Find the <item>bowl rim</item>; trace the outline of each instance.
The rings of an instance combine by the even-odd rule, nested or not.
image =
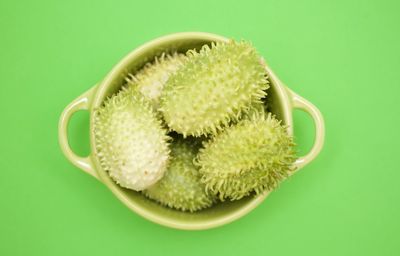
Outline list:
[[[230,213],[217,219],[210,220],[198,221],[191,223],[185,222],[181,222],[177,219],[172,221],[172,220],[154,212],[143,208],[139,205],[133,202],[119,189],[117,189],[115,183],[105,177],[107,174],[103,171],[99,171],[102,169],[95,153],[95,140],[93,131],[94,115],[90,114],[90,144],[92,151],[90,157],[100,181],[109,188],[116,197],[131,210],[146,219],[158,224],[172,228],[186,230],[201,230],[213,228],[221,226],[237,220],[250,212],[263,202],[270,192],[268,191],[253,197],[250,202]],[[130,63],[144,52],[154,48],[161,44],[165,44],[169,42],[173,42],[190,39],[197,40],[203,40],[207,43],[214,41],[228,42],[228,38],[216,34],[201,32],[180,32],[159,37],[141,45],[133,50],[120,60],[97,86],[90,107],[90,113],[102,104],[104,96],[112,82]],[[286,88],[280,80],[274,76],[268,74],[270,82],[279,96],[279,102],[281,106],[283,118],[288,128],[289,134],[293,134],[293,126],[291,102]]]

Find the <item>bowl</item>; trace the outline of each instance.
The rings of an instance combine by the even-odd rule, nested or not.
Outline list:
[[[188,50],[194,48],[199,49],[202,45],[220,41],[225,42],[229,40],[225,37],[213,34],[200,32],[186,32],[164,36],[151,41],[139,47],[131,52],[116,65],[101,82],[91,88],[71,102],[62,112],[59,123],[59,141],[61,148],[67,159],[77,167],[91,175],[108,187],[115,196],[125,205],[134,212],[151,221],[168,227],[189,230],[198,230],[212,228],[226,224],[238,219],[248,213],[260,204],[268,196],[269,191],[255,196],[249,196],[237,201],[219,203],[207,209],[192,213],[179,211],[165,207],[145,197],[139,192],[123,188],[116,184],[102,168],[96,154],[95,140],[93,131],[94,117],[93,111],[102,105],[105,99],[118,91],[125,82],[124,78],[130,72],[134,72],[164,52],[180,52],[184,53]],[[309,153],[297,159],[295,163],[296,172],[309,163],[317,156],[323,146],[324,138],[324,125],[323,118],[319,110],[312,104],[285,86],[266,63],[265,67],[270,81],[270,87],[267,98],[267,105],[270,111],[288,127],[288,132],[293,135],[293,126],[292,113],[294,109],[300,109],[310,114],[314,121],[315,129],[315,137],[313,146]],[[67,128],[71,115],[80,110],[90,111],[90,143],[91,153],[86,157],[77,156],[71,149],[68,142]]]

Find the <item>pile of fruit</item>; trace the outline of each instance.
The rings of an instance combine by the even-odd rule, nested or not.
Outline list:
[[[230,42],[205,45],[198,51],[190,50],[186,53],[163,54],[137,72],[126,77],[127,82],[118,93],[107,99],[101,107],[95,111],[95,123],[94,127],[96,151],[103,168],[117,184],[123,187],[141,192],[149,198],[171,208],[192,212],[209,207],[219,201],[240,199],[251,194],[259,194],[273,189],[292,172],[295,155],[293,139],[287,132],[286,127],[269,112],[264,103],[268,93],[269,83],[262,59],[251,44],[243,41],[239,42],[231,40]]]

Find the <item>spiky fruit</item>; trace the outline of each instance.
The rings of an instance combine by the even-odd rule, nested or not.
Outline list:
[[[171,74],[172,74],[184,64],[186,57],[184,54],[175,53],[171,54],[172,55],[163,53],[160,57],[156,57],[154,61],[148,63],[141,69],[135,74],[128,74],[126,80],[130,86],[136,86],[141,93],[147,98],[151,100],[155,108],[159,107],[158,106],[159,99],[162,90],[166,82]]]
[[[117,94],[108,99],[103,106],[96,110],[94,127],[96,151],[104,170],[108,171],[109,175],[121,186],[138,191],[145,189],[158,181],[163,175],[166,169],[169,156],[169,150],[167,142],[169,138],[148,101],[134,87],[122,90]]]
[[[205,189],[205,185],[200,182],[200,176],[198,172],[198,168],[192,163],[198,151],[199,143],[194,142],[190,139],[185,140],[181,138],[179,139],[175,139],[171,145],[171,160],[164,176],[161,180],[149,188],[143,191],[146,196],[157,201],[163,205],[180,210],[193,212],[210,206],[212,205],[214,197],[206,194]]]
[[[271,190],[276,187],[278,183],[288,176],[293,169],[293,163],[295,159],[294,145],[292,137],[288,135],[285,127],[280,125],[280,121],[277,120],[269,114],[254,114],[248,119],[244,119],[235,125],[230,127],[209,141],[205,143],[204,148],[200,150],[196,163],[200,166],[201,181],[205,183],[207,192],[218,196],[222,200],[228,199],[236,200],[248,195],[254,191],[258,194],[266,190]]]
[[[249,43],[231,41],[227,43],[216,43],[211,46],[205,45],[198,53],[193,50],[187,52],[188,60],[176,73],[171,75],[167,82],[161,95],[160,108],[165,120],[171,129],[185,135],[200,136],[204,134],[214,134],[232,120],[240,119],[241,112],[247,111],[252,101],[258,100],[267,94],[265,90],[269,87],[265,72],[259,56],[256,51]]]
[[[258,116],[260,115],[264,115],[267,113],[266,108],[266,106],[264,102],[262,101],[256,101],[258,102],[253,102],[250,106],[249,110],[242,115],[241,119],[249,119],[253,117],[254,115]]]

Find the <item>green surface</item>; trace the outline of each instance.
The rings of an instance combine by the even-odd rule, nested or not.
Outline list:
[[[107,3],[88,1],[4,1],[0,1],[0,84],[1,133],[0,152],[0,255],[230,255],[398,255],[400,251],[400,185],[399,152],[400,107],[396,101],[400,92],[400,15],[400,3],[396,1],[247,1],[238,4],[231,1],[160,2],[148,1],[111,1]],[[169,229],[152,223],[133,213],[117,200],[104,185],[71,165],[61,153],[57,139],[58,116],[67,104],[104,77],[114,64],[132,49],[157,36],[180,31],[202,31],[251,40],[281,79],[295,91],[318,106],[325,116],[327,131],[325,149],[315,161],[286,182],[253,212],[236,222],[213,230],[192,232]],[[71,143],[78,153],[88,153],[88,115],[83,113],[74,118],[71,128]],[[313,136],[311,121],[304,113],[295,113],[295,126],[300,152],[307,152]]]

